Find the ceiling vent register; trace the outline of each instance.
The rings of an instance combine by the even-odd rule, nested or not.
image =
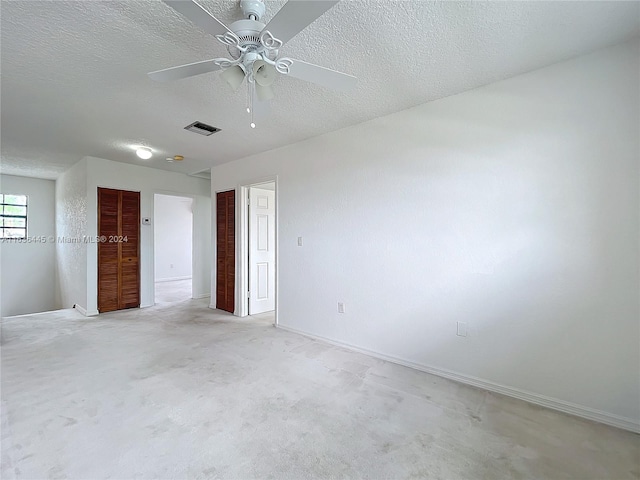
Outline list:
[[[209,136],[220,131],[222,129],[217,128],[201,122],[197,121],[187,126],[183,129],[205,136]]]

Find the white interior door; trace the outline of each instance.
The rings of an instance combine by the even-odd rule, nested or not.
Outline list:
[[[275,306],[275,191],[256,187],[249,187],[249,314],[252,315],[274,310]]]

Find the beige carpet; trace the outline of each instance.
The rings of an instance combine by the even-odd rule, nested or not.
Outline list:
[[[640,473],[640,436],[463,385],[273,328],[267,318],[241,319],[207,308],[207,300],[193,300],[175,304],[111,313],[87,319],[74,310],[4,320],[2,324],[2,478],[43,479],[251,479],[365,478],[372,479],[436,478],[443,479],[637,479]]]
[[[169,303],[173,303],[191,299],[192,297],[192,282],[191,278],[186,280],[168,281],[155,282],[155,303],[160,304]]]

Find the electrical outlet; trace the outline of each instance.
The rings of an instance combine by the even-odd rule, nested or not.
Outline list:
[[[338,302],[338,313],[345,313],[345,304],[340,302]]]
[[[457,322],[457,336],[467,337],[467,323],[463,322]]]
[[[297,239],[297,243],[299,247],[303,246],[303,238],[304,237],[300,236]]]

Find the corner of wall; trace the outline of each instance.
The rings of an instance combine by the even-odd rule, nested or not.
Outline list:
[[[86,283],[86,269],[87,265],[86,244],[79,240],[87,235],[86,222],[87,200],[87,160],[83,158],[60,175],[55,184],[55,228],[57,240],[56,245],[56,262],[59,290],[59,301],[62,308],[69,308],[73,305],[87,304]]]

